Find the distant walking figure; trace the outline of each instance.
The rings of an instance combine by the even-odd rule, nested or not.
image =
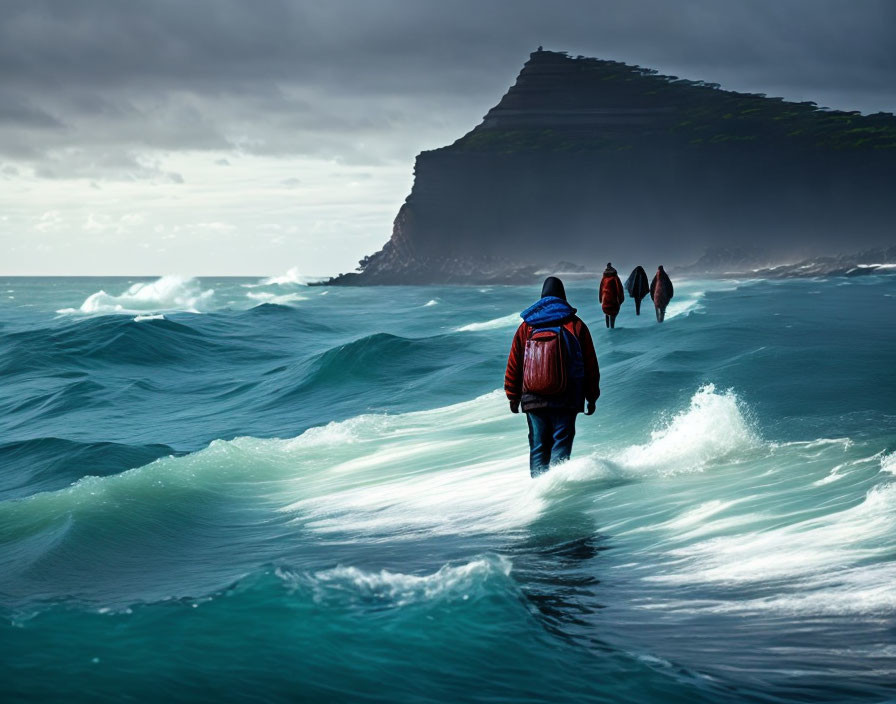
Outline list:
[[[650,288],[647,276],[645,270],[639,264],[631,273],[624,285],[630,297],[634,300],[636,309],[636,315],[640,315],[641,300],[649,293]]]
[[[624,294],[624,288],[615,268],[608,262],[607,267],[603,274],[599,289],[599,299],[605,316],[606,328],[615,328],[615,321],[625,297]]]
[[[667,305],[672,298],[674,292],[672,282],[661,264],[660,265],[650,285],[650,292],[655,305],[657,322],[663,322]]]
[[[548,277],[544,282],[541,298],[521,313],[523,321],[515,333],[507,363],[504,385],[511,412],[518,413],[521,407],[527,416],[530,452],[530,473],[533,478],[547,471],[551,466],[569,458],[575,433],[576,414],[584,411],[586,415],[594,414],[596,401],[600,394],[598,362],[589,330],[566,300],[565,290],[561,281],[555,277]]]

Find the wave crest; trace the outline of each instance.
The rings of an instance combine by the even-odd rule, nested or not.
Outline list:
[[[504,581],[510,575],[512,564],[508,558],[501,556],[485,556],[461,565],[444,565],[434,573],[422,576],[384,570],[377,572],[366,571],[352,566],[341,566],[311,574],[294,572],[286,568],[277,568],[276,575],[292,589],[310,588],[316,601],[323,602],[335,599],[343,601],[347,598],[351,600],[388,602],[396,606],[401,606],[440,599],[457,599],[466,600],[489,592],[489,585],[496,580]]]
[[[62,309],[56,312],[62,313],[140,315],[179,312],[199,313],[207,311],[213,305],[214,289],[202,290],[199,280],[173,275],[165,275],[152,282],[136,282],[120,295],[113,295],[101,290],[88,296],[78,309]]]
[[[708,463],[737,451],[748,449],[757,445],[758,440],[741,409],[740,402],[732,390],[717,394],[714,384],[707,384],[699,389],[690,400],[688,408],[673,416],[665,426],[652,432],[651,442],[641,445],[634,445],[622,451],[616,458],[623,466],[638,470],[654,469],[663,474],[672,474],[703,469]]]
[[[283,275],[267,277],[260,282],[260,285],[268,286],[273,285],[285,286],[292,285],[298,285],[302,286],[307,284],[310,278],[300,274],[297,267],[292,267]]]
[[[513,313],[487,321],[467,324],[456,328],[455,332],[473,332],[499,329],[516,326],[522,321],[518,313]]]

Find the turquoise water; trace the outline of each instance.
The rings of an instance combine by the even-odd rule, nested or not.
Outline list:
[[[569,283],[569,297],[594,334],[603,376],[596,416],[580,417],[573,460],[535,481],[528,478],[525,418],[509,414],[500,386],[517,312],[533,301],[537,287],[321,289],[282,279],[9,279],[0,281],[0,691],[3,701],[184,701],[831,702],[891,700],[896,679],[896,317],[896,277],[796,281],[676,281],[676,295],[663,326],[626,304],[613,332],[604,329],[594,285]]]

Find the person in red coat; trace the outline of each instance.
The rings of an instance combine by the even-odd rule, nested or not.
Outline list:
[[[663,266],[660,265],[650,285],[650,293],[655,306],[657,322],[664,322],[666,308],[674,293],[674,289],[671,281],[668,275],[664,270]]]
[[[526,413],[529,430],[530,473],[533,478],[547,471],[552,466],[570,457],[577,413],[594,414],[596,401],[600,395],[598,362],[589,330],[567,301],[564,286],[557,277],[548,277],[544,282],[541,298],[520,314],[523,319],[514,336],[506,367],[504,387],[512,413]],[[531,387],[552,373],[538,367],[540,354],[533,354],[540,336],[549,338],[553,335],[563,341],[563,353],[557,359],[565,362],[565,368],[560,374],[565,382],[548,391]]]
[[[622,304],[625,298],[623,285],[615,269],[608,261],[599,289],[599,299],[605,316],[606,328],[615,328],[615,320],[620,310]]]

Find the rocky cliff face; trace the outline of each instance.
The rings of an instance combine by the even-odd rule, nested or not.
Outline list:
[[[693,261],[706,247],[760,247],[772,256],[794,257],[893,244],[896,218],[896,117],[882,113],[870,116],[819,109],[815,105],[722,90],[716,85],[682,80],[620,63],[540,51],[533,53],[510,90],[475,129],[448,147],[421,153],[416,159],[414,187],[395,219],[392,236],[382,250],[362,260],[358,272],[334,278],[335,284],[464,283],[530,280],[535,272],[565,261],[595,269],[608,260],[651,264]]]

